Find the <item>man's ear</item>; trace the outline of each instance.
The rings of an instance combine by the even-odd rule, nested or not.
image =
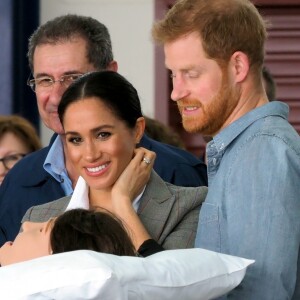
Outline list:
[[[118,70],[118,64],[117,62],[113,60],[114,61],[111,61],[107,67],[107,70],[112,71],[113,71],[117,72]]]
[[[135,127],[135,137],[136,143],[137,145],[140,141],[144,133],[146,124],[145,122],[145,118],[143,117],[141,117],[137,119]]]
[[[249,61],[248,56],[244,53],[240,51],[237,51],[231,56],[229,64],[230,65],[231,73],[236,83],[240,83],[240,82],[244,81],[247,76],[248,75],[250,66],[249,65]]]

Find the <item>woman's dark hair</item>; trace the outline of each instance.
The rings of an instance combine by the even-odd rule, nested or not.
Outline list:
[[[131,83],[118,73],[111,71],[102,71],[98,72],[94,72],[86,74],[74,82],[64,93],[58,108],[58,112],[61,123],[64,124],[64,117],[66,110],[70,104],[91,97],[96,98],[107,106],[117,118],[125,123],[129,128],[133,128],[136,124],[137,119],[142,116],[141,106],[138,94],[136,90]]]
[[[77,250],[91,250],[99,252],[113,254],[123,256],[135,256],[135,249],[131,240],[122,222],[115,216],[108,211],[77,209],[73,209],[62,214],[55,221],[50,236],[50,242],[53,254]]]

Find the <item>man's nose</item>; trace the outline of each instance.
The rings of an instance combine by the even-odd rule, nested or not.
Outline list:
[[[61,100],[61,98],[63,94],[67,88],[64,84],[58,81],[54,82],[51,88],[50,94],[49,98],[50,98],[52,103],[59,104]]]
[[[179,77],[175,77],[177,78],[173,78],[173,88],[171,94],[171,98],[173,101],[177,101],[188,96],[189,95],[189,91],[185,82]]]

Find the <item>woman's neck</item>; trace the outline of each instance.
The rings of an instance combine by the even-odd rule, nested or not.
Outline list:
[[[112,211],[111,193],[111,189],[101,190],[96,190],[90,189],[89,192],[89,201],[90,207],[96,208],[99,207],[103,208],[109,211]]]

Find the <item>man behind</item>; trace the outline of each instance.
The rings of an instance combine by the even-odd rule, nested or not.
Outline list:
[[[88,72],[105,69],[117,71],[118,67],[117,63],[113,58],[110,36],[106,27],[93,18],[74,15],[67,15],[54,19],[39,27],[30,38],[29,43],[28,58],[33,77],[28,83],[36,94],[39,113],[45,125],[56,133],[52,138],[49,146],[27,157],[13,168],[6,177],[0,189],[0,246],[6,241],[13,240],[19,231],[21,219],[27,210],[32,206],[46,203],[71,194],[76,183],[78,176],[64,152],[64,146],[63,129],[57,113],[57,107],[66,88],[77,78]],[[206,172],[206,166],[191,154],[181,149],[159,143],[143,135],[140,145],[157,153],[157,157],[154,166],[155,171],[166,181],[177,185],[188,186],[207,185]]]
[[[254,5],[248,0],[178,0],[162,21],[156,23],[153,28],[153,37],[159,43],[164,45],[166,67],[171,70],[173,81],[172,99],[177,102],[182,117],[184,128],[190,132],[197,132],[214,137],[207,147],[209,192],[201,209],[196,242],[196,246],[219,252],[255,259],[255,264],[249,268],[242,284],[224,298],[247,300],[290,299],[300,299],[297,271],[300,237],[300,198],[299,194],[300,172],[300,139],[297,133],[288,122],[288,105],[275,101],[269,103],[262,82],[262,67],[264,60],[264,45],[266,37],[265,24]]]

